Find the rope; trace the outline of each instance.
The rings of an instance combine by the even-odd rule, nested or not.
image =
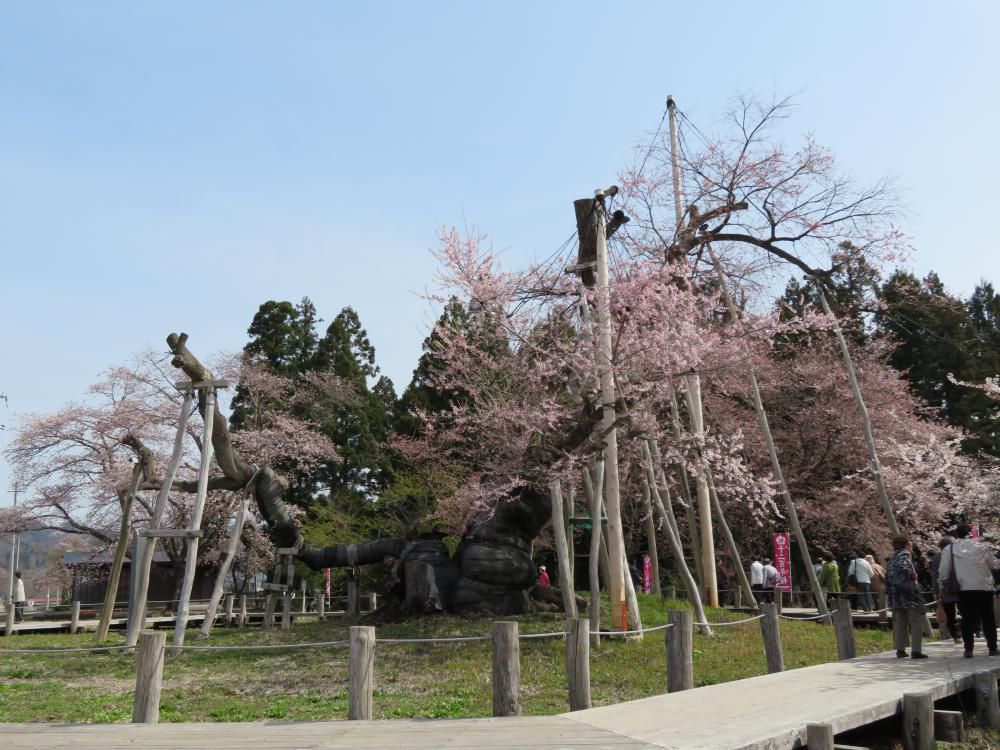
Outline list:
[[[233,651],[256,650],[272,650],[305,648],[336,647],[349,645],[349,640],[340,640],[336,641],[295,643],[289,644],[271,644],[224,646],[183,646],[182,651]],[[167,648],[171,648],[168,644]]]
[[[38,654],[81,653],[120,652],[134,650],[137,646],[111,646],[109,647],[81,648],[48,648],[26,649],[0,649],[0,654]]]
[[[393,644],[411,644],[442,643],[471,641],[482,641],[491,640],[491,636],[464,636],[460,637],[436,638],[402,639],[376,639],[376,643]],[[559,634],[564,636],[564,633]]]
[[[614,631],[590,631],[590,635],[606,635],[610,636],[621,635],[642,634],[652,632],[662,631],[674,627],[674,623],[669,623],[667,624],[634,630]]]
[[[778,617],[782,619],[793,621],[807,621],[816,620],[832,616],[832,613],[828,613],[826,614],[819,614],[815,616],[807,617],[798,617],[779,614]]]
[[[519,634],[519,639],[535,639],[553,637],[557,637],[561,638],[566,637],[567,633],[566,631],[558,631],[556,632],[525,634]]]
[[[696,622],[695,625],[702,626],[718,627],[719,626],[729,626],[743,624],[762,619],[765,615],[761,613],[760,615],[742,620],[736,621],[730,621],[714,623],[706,622]]]

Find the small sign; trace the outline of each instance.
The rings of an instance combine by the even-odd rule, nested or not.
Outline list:
[[[774,565],[778,572],[778,576],[779,582],[778,586],[782,591],[791,592],[791,570],[790,537],[788,532],[773,533]]]
[[[649,554],[643,554],[643,578],[642,587],[643,593],[647,594],[652,592],[652,562]]]

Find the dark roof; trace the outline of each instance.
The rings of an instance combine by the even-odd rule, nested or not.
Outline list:
[[[63,562],[66,566],[87,564],[106,565],[112,564],[113,559],[113,554],[109,551],[98,552],[84,551],[64,551]],[[153,562],[157,563],[169,563],[170,559],[163,551],[157,550],[154,554]],[[130,561],[127,557],[124,561],[124,565],[130,565]]]

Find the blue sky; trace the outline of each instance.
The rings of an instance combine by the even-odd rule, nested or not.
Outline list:
[[[1000,281],[1000,261],[989,229],[1000,166],[995,134],[1000,114],[999,6],[989,2],[695,3],[452,3],[76,2],[20,3],[0,2],[0,249],[2,259],[0,391],[10,398],[0,422],[11,424],[14,412],[54,409],[80,396],[101,370],[181,329],[189,332],[191,349],[202,354],[242,348],[252,314],[263,300],[311,297],[326,321],[351,304],[369,332],[383,370],[401,390],[407,382],[434,314],[419,296],[433,279],[432,248],[439,226],[460,225],[486,232],[512,263],[549,255],[573,230],[572,200],[613,182],[637,142],[656,128],[669,93],[703,130],[711,130],[736,92],[799,93],[789,136],[812,131],[860,181],[897,177],[907,210],[902,222],[916,249],[911,265],[919,274],[935,268],[952,291],[966,295],[982,277]],[[8,468],[0,460],[0,483],[9,484]]]

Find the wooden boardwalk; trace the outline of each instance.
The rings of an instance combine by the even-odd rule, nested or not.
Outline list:
[[[963,659],[961,647],[939,642],[927,644],[928,660],[897,659],[890,653],[809,667],[620,704],[548,717],[419,721],[118,725],[0,725],[0,747],[12,750],[95,750],[211,748],[215,750],[246,750],[251,747],[285,750],[293,748],[427,750],[434,748],[479,748],[485,750],[524,748],[557,748],[564,750],[781,750],[804,745],[806,723],[827,722],[839,733],[900,713],[904,693],[929,691],[936,700],[973,686],[973,674],[987,670],[1000,677],[1000,658],[987,657],[981,641],[974,659]]]

